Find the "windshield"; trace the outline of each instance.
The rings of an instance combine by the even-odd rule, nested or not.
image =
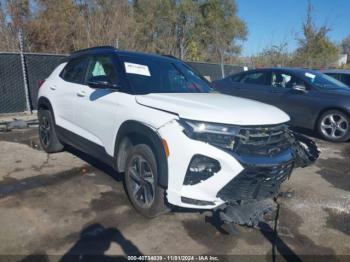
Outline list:
[[[146,57],[148,59],[137,57],[121,56],[120,58],[125,70],[127,78],[136,94],[161,93],[203,93],[214,92],[209,83],[200,75],[187,65],[180,61],[173,61],[169,59],[153,58]]]
[[[311,72],[305,72],[304,75],[306,80],[313,85],[319,88],[326,89],[339,89],[339,88],[343,89],[343,88],[348,90],[348,87],[343,83],[332,77],[322,73],[310,71]]]

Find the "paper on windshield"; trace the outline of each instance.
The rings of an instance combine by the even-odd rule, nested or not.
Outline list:
[[[132,63],[126,62],[124,62],[126,73],[132,74],[136,74],[146,76],[151,76],[148,66],[139,64]]]
[[[313,79],[317,76],[308,72],[307,73],[306,71],[305,76],[310,78]]]

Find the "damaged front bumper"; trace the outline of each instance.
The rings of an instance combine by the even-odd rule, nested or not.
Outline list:
[[[290,131],[290,139],[291,147],[293,151],[294,159],[294,167],[305,167],[311,164],[316,161],[319,156],[320,152],[317,147],[316,143],[310,139],[303,135]]]
[[[246,154],[233,154],[245,168],[241,173],[234,178],[218,192],[217,197],[222,199],[227,203],[218,209],[221,218],[224,223],[232,225],[239,224],[237,225],[257,226],[259,222],[264,221],[264,216],[268,213],[274,211],[276,207],[275,199],[279,192],[280,186],[285,180],[289,179],[293,169],[297,167],[305,167],[313,163],[319,156],[319,151],[315,143],[310,139],[300,134],[288,130],[288,147],[272,157],[268,156],[261,156]]]

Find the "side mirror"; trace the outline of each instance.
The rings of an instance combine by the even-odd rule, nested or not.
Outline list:
[[[297,92],[307,93],[307,90],[305,86],[303,85],[293,85],[292,88],[294,90],[299,91]]]
[[[97,77],[93,77],[88,80],[87,83],[91,88],[100,89],[108,89],[112,88],[116,89],[117,87],[117,85],[111,83],[107,77],[105,76],[95,76]]]

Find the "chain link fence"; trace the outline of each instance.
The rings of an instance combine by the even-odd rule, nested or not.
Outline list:
[[[18,54],[0,54],[0,114],[3,113],[22,112],[26,110],[26,101],[22,70],[20,55]]]
[[[224,75],[222,75],[221,65],[219,64],[212,63],[198,62],[187,62],[188,64],[194,68],[209,80],[212,81],[220,79],[231,74],[243,71],[244,68],[242,66],[230,65],[224,65]]]
[[[19,53],[0,53],[0,114],[22,112],[27,110],[27,100],[32,110],[37,110],[37,105],[36,103],[38,91],[38,81],[47,78],[49,75],[65,56],[66,55],[28,53],[24,53],[24,65],[21,64],[21,58]],[[196,62],[188,62],[188,64],[212,81],[222,78],[221,66],[219,64]],[[224,68],[225,76],[243,70],[243,66],[225,65]],[[28,88],[29,95],[26,99],[26,85]],[[27,78],[23,78],[25,74]]]
[[[37,103],[36,103],[38,92],[38,84],[39,80],[42,80],[47,78],[55,68],[55,67],[59,65],[61,61],[65,56],[63,55],[38,54],[37,54],[25,54],[25,59],[28,81],[29,91],[31,106],[33,110],[37,110]]]

